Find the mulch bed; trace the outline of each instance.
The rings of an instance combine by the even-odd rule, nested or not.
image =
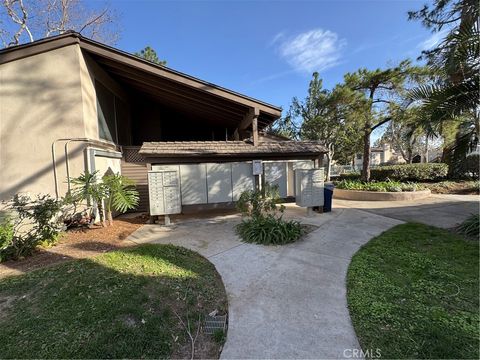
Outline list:
[[[136,245],[127,239],[128,236],[147,222],[148,217],[142,216],[132,218],[123,218],[115,219],[112,226],[103,227],[99,225],[95,225],[91,228],[79,228],[68,230],[63,234],[56,245],[49,248],[39,248],[32,256],[16,261],[7,261],[0,264],[0,278],[23,273],[73,259],[84,258],[121,248]]]

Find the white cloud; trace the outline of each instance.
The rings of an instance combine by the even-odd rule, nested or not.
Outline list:
[[[284,34],[275,36],[274,43],[279,43],[278,49],[281,56],[295,69],[302,72],[322,71],[337,65],[340,61],[342,51],[346,44],[346,40],[342,39],[335,33],[328,30],[318,29],[314,29],[286,39]]]
[[[285,37],[285,32],[283,31],[278,33],[272,38],[273,39],[269,42],[269,46],[272,46],[281,40]]]
[[[429,37],[417,45],[417,48],[419,48],[422,50],[429,50],[431,49],[440,43],[444,38],[448,32],[448,31],[449,30],[445,29],[438,32],[434,33]]]

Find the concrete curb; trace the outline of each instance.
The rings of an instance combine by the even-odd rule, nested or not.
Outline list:
[[[377,192],[369,191],[347,190],[335,188],[333,197],[336,199],[348,200],[365,201],[405,201],[421,199],[429,197],[431,194],[430,189],[410,192]]]

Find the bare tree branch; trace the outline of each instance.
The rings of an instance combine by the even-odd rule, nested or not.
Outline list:
[[[18,45],[20,42],[20,37],[24,30],[26,31],[29,37],[31,42],[34,41],[32,34],[28,26],[27,27],[28,14],[26,9],[23,3],[23,0],[4,0],[3,4],[7,11],[8,15],[12,21],[20,26],[13,36],[13,40],[7,46]],[[18,4],[19,9],[22,14],[20,17],[15,10],[15,4]]]
[[[80,33],[85,30],[85,29],[91,25],[98,23],[99,20],[107,14],[108,9],[105,9],[102,13],[90,20],[85,23],[78,31]]]
[[[62,34],[68,31],[76,31],[89,38],[111,44],[115,43],[118,38],[117,19],[114,12],[109,6],[105,6],[101,9],[88,7],[86,2],[79,0],[37,0],[33,1],[15,0],[0,0],[0,5],[6,10],[0,13],[0,21],[7,26],[3,26],[0,34],[6,46],[17,45],[27,40],[31,42],[38,38]],[[9,22],[16,26],[8,26]]]

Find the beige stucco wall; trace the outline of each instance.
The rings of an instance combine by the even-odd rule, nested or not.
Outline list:
[[[54,183],[51,145],[57,138],[86,137],[83,119],[83,110],[79,60],[81,52],[78,44],[61,48],[0,65],[0,199],[6,199],[19,192],[42,193],[54,194]],[[70,175],[75,176],[84,171],[83,145],[73,144],[70,147]],[[58,181],[61,196],[66,192],[66,183],[65,158],[63,152],[63,142],[56,145]]]
[[[98,131],[97,112],[97,106],[95,88],[95,82],[96,78],[100,82],[117,96],[125,101],[128,101],[128,96],[118,83],[114,80],[87,54],[80,51],[79,56],[82,102],[84,118],[85,133],[88,138],[94,139],[98,139],[99,129]]]

